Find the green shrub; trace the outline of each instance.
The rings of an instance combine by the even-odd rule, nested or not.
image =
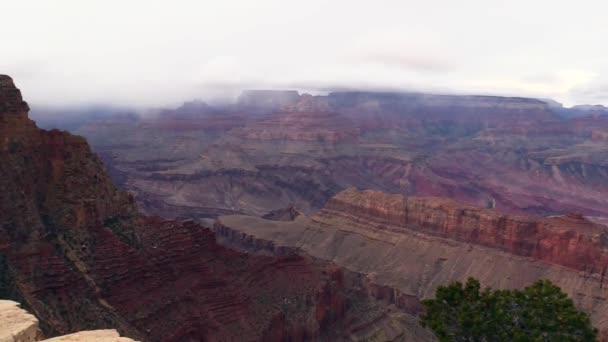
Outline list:
[[[441,341],[596,341],[598,331],[592,327],[590,319],[587,314],[576,309],[571,299],[556,286],[547,280],[540,280],[522,290],[494,290],[487,288],[481,292],[479,281],[470,277],[466,283],[455,282],[447,286],[438,287],[436,298],[423,301],[425,311],[421,318],[421,324],[431,329]]]

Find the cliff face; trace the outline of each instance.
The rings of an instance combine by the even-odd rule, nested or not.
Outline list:
[[[27,116],[28,106],[21,98],[20,93],[7,76],[1,76],[3,89],[0,89],[2,105],[8,112],[0,112],[0,135],[2,142],[0,153],[0,185],[3,190],[0,194],[0,222],[4,238],[19,242],[19,247],[27,246],[31,242],[50,236],[63,238],[79,259],[86,255],[86,250],[92,243],[87,231],[93,227],[102,226],[110,222],[118,235],[126,239],[134,239],[132,229],[128,227],[136,213],[133,198],[116,188],[107,175],[100,159],[92,153],[84,138],[57,130],[47,131],[38,129]]]
[[[385,300],[412,314],[416,314],[420,308],[420,300],[433,296],[437,287],[453,281],[465,281],[469,276],[479,279],[482,285],[497,288],[522,288],[539,279],[549,279],[569,294],[577,306],[590,314],[594,325],[608,338],[608,294],[606,290],[607,242],[608,227],[596,224],[577,214],[548,218],[506,215],[493,210],[478,208],[446,199],[409,197],[387,194],[376,191],[360,191],[350,189],[336,195],[321,211],[312,216],[298,216],[292,221],[275,221],[236,215],[219,217],[213,227],[223,243],[249,251],[302,254],[329,261],[363,276],[366,280],[359,285],[372,297]]]
[[[323,142],[332,144],[355,139],[360,135],[360,128],[353,121],[331,108],[324,97],[314,97],[307,94],[299,96],[298,100],[282,107],[279,111],[248,126],[234,131],[232,134],[246,139],[257,140],[287,140],[307,142]]]
[[[18,300],[40,320],[41,328],[47,335],[62,334],[88,329],[115,328],[126,336],[145,341],[223,341],[347,339],[351,332],[363,329],[370,336],[382,331],[378,319],[389,325],[408,317],[389,314],[385,306],[376,303],[343,279],[342,270],[329,263],[298,255],[270,256],[254,256],[233,251],[217,244],[211,231],[190,221],[172,221],[140,216],[135,209],[133,198],[115,187],[107,175],[102,164],[83,138],[65,132],[39,130],[27,115],[28,108],[10,78],[0,75],[0,142],[0,240],[0,296]],[[372,307],[377,313],[364,320],[361,311]]]
[[[604,274],[608,265],[608,228],[592,222],[577,214],[548,218],[506,215],[493,210],[477,208],[444,198],[406,197],[399,195],[389,195],[378,191],[349,189],[338,194],[315,216],[320,220],[339,216],[345,219],[365,220],[370,227],[398,232],[402,229],[408,229],[418,232],[495,248],[517,255],[530,257],[587,272]]]
[[[359,134],[359,130],[346,118],[336,113],[330,112],[298,112],[280,113],[263,120],[251,127],[244,128],[238,131],[233,134],[246,139],[261,140],[288,140],[310,142],[321,142],[333,143],[355,139]]]

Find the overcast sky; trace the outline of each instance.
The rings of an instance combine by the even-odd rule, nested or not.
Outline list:
[[[591,103],[608,104],[608,6],[606,1],[518,0],[503,1],[493,0],[377,0],[369,1],[347,0],[218,0],[214,1],[58,0],[49,1],[0,0],[0,73],[11,74],[31,104],[64,106],[91,103],[138,106],[170,105],[194,98],[206,99],[219,96],[231,96],[243,88],[291,88],[307,90],[323,90],[337,88],[368,88],[549,97],[568,104]]]

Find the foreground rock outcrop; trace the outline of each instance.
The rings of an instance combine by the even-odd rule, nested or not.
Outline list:
[[[35,341],[40,340],[42,336],[39,327],[37,318],[29,313],[25,310],[19,307],[19,304],[15,302],[6,300],[0,300],[0,342]]]
[[[108,329],[100,330],[84,331],[66,335],[56,337],[44,340],[41,342],[134,342],[134,340],[125,337],[121,337],[116,330]]]
[[[335,196],[323,209],[313,216],[299,216],[293,221],[273,221],[237,215],[219,217],[213,226],[222,243],[251,252],[275,254],[287,250],[329,261],[366,277],[361,286],[371,296],[385,301],[413,314],[419,313],[421,300],[433,296],[437,287],[453,281],[464,281],[469,277],[475,277],[485,286],[496,288],[522,288],[539,279],[549,279],[569,294],[577,306],[590,313],[594,325],[608,338],[608,293],[605,276],[608,227],[594,223],[577,214],[548,218],[505,215],[494,210],[478,208],[446,199],[406,197],[378,192],[349,189]]]
[[[28,342],[32,341],[53,342],[57,342],[61,341],[68,342],[134,342],[134,340],[120,336],[116,330],[107,329],[103,330],[83,331],[72,334],[60,336],[48,339],[42,339],[42,334],[39,328],[39,322],[37,318],[20,307],[18,303],[12,301],[0,300],[0,342]]]

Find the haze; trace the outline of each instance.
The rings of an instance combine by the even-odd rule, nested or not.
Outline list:
[[[33,105],[68,106],[94,103],[135,106],[157,106],[174,104],[195,98],[231,98],[243,88],[299,89],[313,92],[339,88],[353,88],[510,95],[552,98],[567,104],[608,104],[608,56],[606,16],[608,5],[601,1],[402,1],[279,1],[269,0],[247,1],[20,1],[1,2],[0,40],[2,44],[1,73],[12,75]]]

